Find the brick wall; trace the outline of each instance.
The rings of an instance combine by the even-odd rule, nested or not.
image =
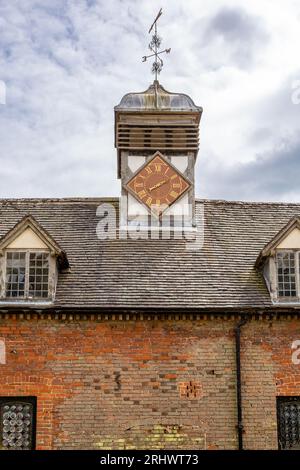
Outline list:
[[[300,339],[300,319],[287,318],[282,320],[267,321],[252,321],[243,328],[242,339],[242,354],[241,359],[243,367],[243,402],[245,433],[245,447],[249,449],[277,449],[278,444],[277,431],[277,421],[276,396],[300,396],[300,366],[292,363],[292,344],[294,340]]]
[[[35,395],[38,399],[37,444],[38,449],[96,449],[107,448],[190,449],[235,449],[237,445],[236,412],[235,346],[233,331],[236,320],[179,320],[95,321],[87,320],[73,321],[10,318],[0,320],[0,338],[5,340],[6,352],[6,364],[0,364],[1,396]],[[253,321],[242,329],[243,406],[245,421],[245,448],[277,448],[276,412],[276,394],[300,395],[300,367],[291,363],[291,342],[300,337],[300,322],[293,320],[277,320],[272,323],[268,321]]]

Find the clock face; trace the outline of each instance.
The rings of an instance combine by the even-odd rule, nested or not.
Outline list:
[[[188,190],[192,186],[173,166],[166,161],[157,153],[151,160],[146,163],[128,183],[126,187],[133,196],[149,208],[156,215],[160,215]]]

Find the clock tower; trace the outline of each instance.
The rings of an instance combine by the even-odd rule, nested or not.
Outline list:
[[[167,92],[156,79],[145,92],[137,93],[128,93],[122,99],[119,105],[115,107],[115,144],[118,155],[118,176],[121,180],[122,187],[121,224],[129,227],[137,224],[148,227],[154,224],[175,226],[179,225],[194,226],[194,205],[195,191],[194,186],[195,166],[199,145],[199,126],[202,113],[202,108],[195,105],[191,98],[185,94]]]

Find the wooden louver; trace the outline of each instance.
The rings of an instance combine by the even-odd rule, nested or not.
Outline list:
[[[197,151],[199,147],[199,130],[198,125],[193,124],[179,125],[162,124],[154,125],[153,124],[149,125],[124,123],[117,123],[117,140],[116,145],[119,150],[134,149],[166,149],[189,150]]]

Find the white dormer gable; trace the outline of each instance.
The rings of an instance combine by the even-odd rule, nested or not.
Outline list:
[[[300,217],[293,217],[275,236],[263,249],[260,253],[256,261],[256,268],[262,271],[268,289],[272,300],[274,304],[291,303],[300,303]]]
[[[0,240],[0,256],[6,250],[13,250],[28,249],[26,250],[37,249],[43,250],[45,249],[49,250],[50,254],[56,258],[61,269],[68,269],[69,265],[66,254],[52,237],[32,216],[28,215],[22,219],[9,231]]]
[[[26,216],[0,239],[0,304],[4,303],[11,304],[12,302],[25,303],[31,302],[50,303],[54,301],[59,271],[69,270],[69,264],[66,254],[48,232],[31,216]]]
[[[294,228],[286,237],[282,239],[280,243],[277,245],[277,249],[300,249],[300,229],[298,228]]]
[[[7,246],[8,249],[47,249],[48,247],[38,235],[30,227],[28,227],[20,234],[10,243]]]

